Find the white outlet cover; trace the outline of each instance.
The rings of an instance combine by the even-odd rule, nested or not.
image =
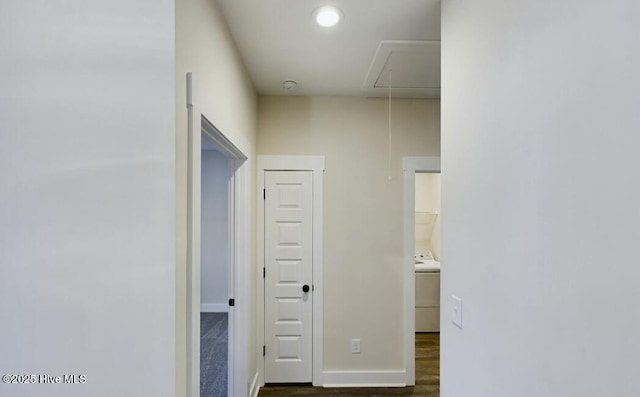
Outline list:
[[[451,316],[452,314],[452,321],[454,325],[461,329],[462,329],[462,299],[456,296],[452,296],[452,302],[453,300]]]

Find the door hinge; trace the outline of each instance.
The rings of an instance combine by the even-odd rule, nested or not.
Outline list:
[[[230,307],[236,306],[235,305],[235,300],[234,298],[230,298],[228,302]]]
[[[266,200],[266,189],[263,189],[263,200]]]
[[[267,346],[263,345],[263,357],[267,356],[266,355],[266,347]]]
[[[266,277],[266,267],[263,267],[263,279],[267,278]]]

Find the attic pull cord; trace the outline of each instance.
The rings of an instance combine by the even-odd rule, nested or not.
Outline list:
[[[392,92],[391,81],[391,74],[392,70],[390,68],[389,72],[388,83],[388,114],[389,118],[388,123],[388,180],[390,181],[392,180],[391,173],[391,135],[392,131],[391,118],[392,111],[391,104]]]

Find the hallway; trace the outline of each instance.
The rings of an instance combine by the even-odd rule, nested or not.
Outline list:
[[[439,397],[440,371],[439,367],[440,355],[440,333],[416,333],[416,385],[412,387],[400,388],[316,388],[309,386],[276,386],[266,387],[260,390],[259,397],[304,396],[368,396],[372,397],[383,396],[410,396]]]

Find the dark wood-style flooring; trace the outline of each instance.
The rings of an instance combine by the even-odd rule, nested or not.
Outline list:
[[[371,397],[386,396],[412,396],[439,397],[439,385],[440,381],[439,370],[439,363],[440,339],[438,333],[416,333],[416,383],[414,387],[396,388],[317,388],[309,386],[269,386],[261,389],[258,397],[315,396],[367,396]]]

